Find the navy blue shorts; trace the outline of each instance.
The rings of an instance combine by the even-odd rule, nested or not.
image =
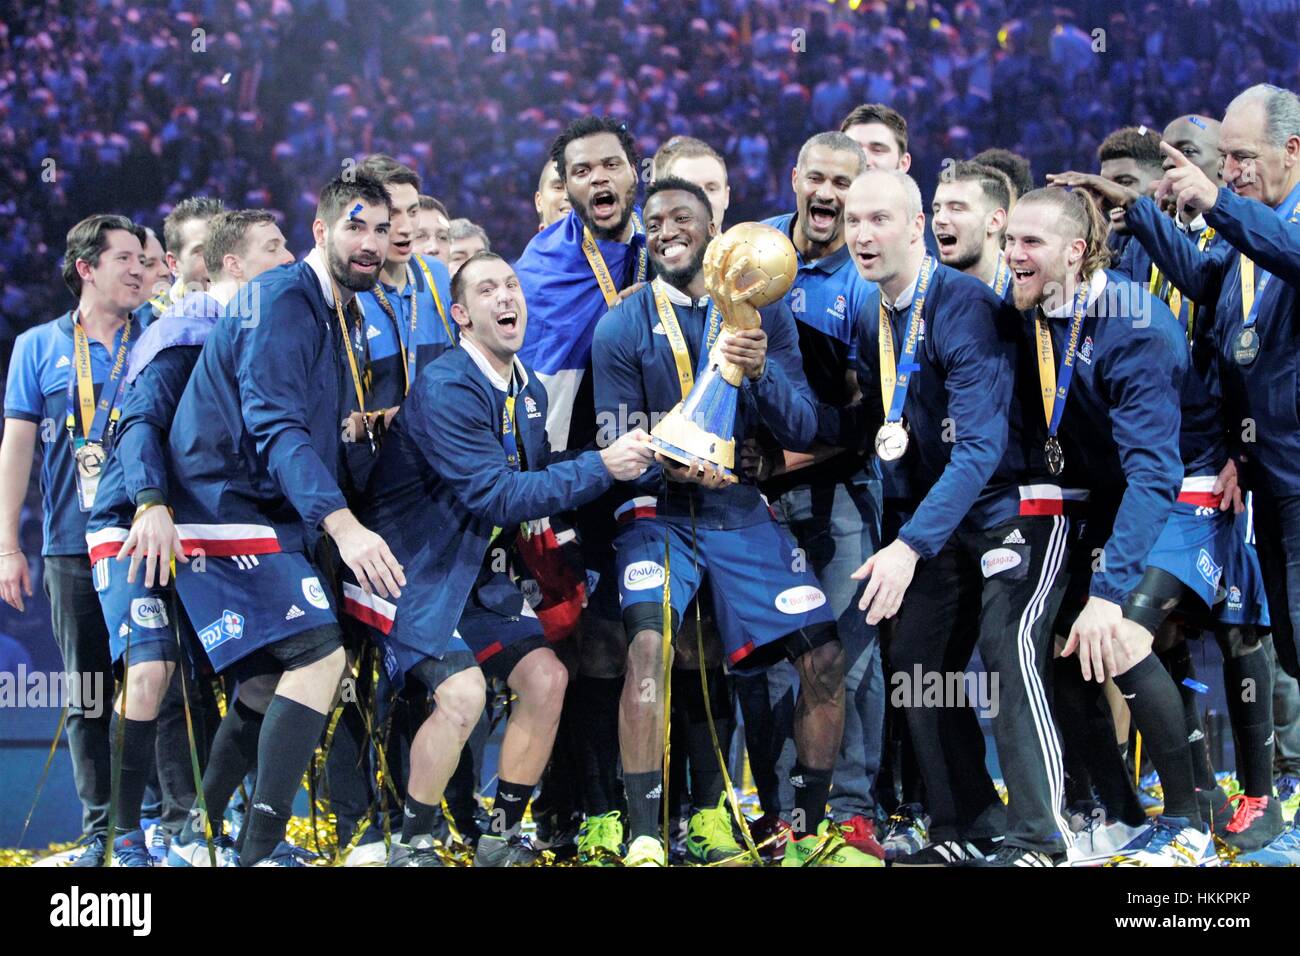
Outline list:
[[[144,584],[145,568],[143,564],[137,569],[136,583],[127,582],[130,559],[118,561],[116,556],[128,534],[126,529],[108,528],[87,536],[93,561],[92,577],[108,631],[111,658],[115,665],[122,663],[129,642],[129,664],[153,661],[175,662],[179,660],[179,651],[172,613],[174,596],[171,586],[146,588]]]
[[[678,622],[707,575],[711,585],[714,615],[730,665],[740,665],[753,651],[817,624],[833,625],[835,620],[824,591],[793,538],[771,520],[747,527],[727,530],[696,528],[694,547],[688,522],[643,515],[625,523],[614,540],[621,607],[626,621],[633,607],[658,608],[661,623],[665,580],[668,584],[670,606]]]
[[[308,631],[316,631],[332,627],[338,633],[338,621],[318,571],[303,552],[276,552],[268,554],[227,557],[208,557],[200,563],[195,558],[178,569],[176,588],[213,668],[219,672],[252,653]]]

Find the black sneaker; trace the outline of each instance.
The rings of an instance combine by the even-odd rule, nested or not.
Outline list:
[[[483,835],[478,841],[472,866],[494,868],[532,866],[540,856],[540,852],[527,837],[516,834],[508,838],[489,835]]]
[[[1209,827],[1212,834],[1222,839],[1236,812],[1236,807],[1220,786],[1212,789],[1196,789],[1196,795],[1204,825]]]
[[[1050,868],[1064,863],[1067,856],[1063,853],[1054,855],[1041,851],[1031,850],[1016,846],[1004,845],[993,854],[971,865],[982,867],[1039,867]]]
[[[1225,844],[1241,852],[1246,853],[1261,849],[1280,835],[1285,828],[1279,801],[1272,797],[1249,797],[1240,794],[1236,799],[1236,816],[1219,835]]]
[[[893,862],[894,866],[917,866],[928,867],[969,866],[975,864],[996,853],[1003,843],[1003,837],[997,837],[959,841],[955,840],[932,842],[910,856],[898,859]]]

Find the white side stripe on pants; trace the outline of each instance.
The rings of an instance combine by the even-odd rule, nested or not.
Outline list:
[[[1059,741],[1043,685],[1038,672],[1032,634],[1035,625],[1043,613],[1046,602],[1064,562],[1070,519],[1058,514],[1052,517],[1053,525],[1036,587],[1020,618],[1017,637],[1017,649],[1021,673],[1047,775],[1054,818],[1068,849],[1073,843],[1073,835],[1061,812],[1064,801],[1064,772]]]

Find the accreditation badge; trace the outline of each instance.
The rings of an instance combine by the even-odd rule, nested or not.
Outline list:
[[[882,461],[894,461],[900,459],[906,452],[909,441],[908,433],[905,425],[901,422],[885,422],[878,430],[875,437],[875,449],[878,456]]]
[[[76,484],[79,508],[84,513],[92,510],[99,482],[106,456],[106,452],[102,443],[79,440],[74,450],[74,456],[76,464]]]

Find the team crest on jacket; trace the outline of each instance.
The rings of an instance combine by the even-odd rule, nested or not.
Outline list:
[[[1091,364],[1092,360],[1093,342],[1091,336],[1085,336],[1078,353],[1079,360],[1085,364]]]
[[[525,395],[524,402],[527,418],[532,419],[542,417],[536,402],[532,396]]]

